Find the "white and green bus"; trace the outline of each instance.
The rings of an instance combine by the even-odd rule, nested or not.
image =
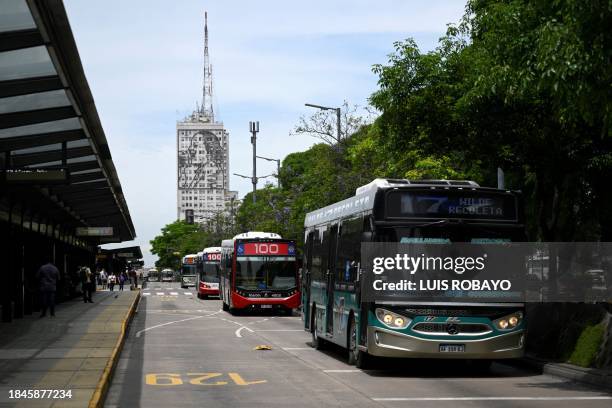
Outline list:
[[[523,303],[482,303],[422,302],[408,296],[385,300],[364,301],[361,296],[364,271],[360,267],[362,242],[418,243],[491,242],[525,241],[521,193],[514,191],[484,188],[471,181],[377,179],[357,190],[355,196],[307,214],[305,220],[305,239],[302,281],[302,304],[305,329],[311,333],[313,347],[321,349],[327,341],[347,348],[349,362],[364,368],[375,356],[401,358],[448,358],[471,359],[485,369],[493,359],[518,358],[524,354],[525,328]],[[497,208],[478,208],[483,203]]]

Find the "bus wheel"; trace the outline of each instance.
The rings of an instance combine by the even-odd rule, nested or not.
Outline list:
[[[356,359],[355,364],[357,368],[363,369],[367,369],[371,367],[372,363],[372,356],[371,356],[366,352],[359,350],[357,350]]]
[[[324,349],[324,340],[318,337],[317,328],[316,318],[314,316],[313,318],[313,323],[311,324],[312,330],[311,329],[312,338],[311,343],[312,347],[316,349],[316,350],[320,350]]]
[[[349,326],[347,346],[348,350],[348,364],[352,365],[356,365],[357,363],[359,351],[357,347],[357,330],[355,322],[354,316],[351,316]]]
[[[223,302],[222,306],[222,310],[225,311],[229,311],[229,305],[224,302]]]

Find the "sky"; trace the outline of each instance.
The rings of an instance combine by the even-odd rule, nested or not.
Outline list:
[[[208,12],[209,50],[213,71],[214,106],[217,119],[223,122],[230,135],[230,173],[252,174],[249,121],[260,121],[257,149],[258,155],[281,159],[293,152],[305,150],[318,140],[310,137],[289,135],[301,116],[314,113],[303,105],[309,103],[336,107],[347,101],[352,105],[366,106],[368,98],[377,88],[377,77],[370,71],[373,64],[386,63],[394,42],[413,37],[422,51],[434,50],[448,23],[458,22],[464,12],[465,2],[460,0],[347,0],[298,2],[282,0],[216,0],[212,1],[170,0],[64,0],[65,5],[83,65],[122,185],[137,233],[137,240],[109,247],[141,245],[147,267],[154,264],[156,257],[150,253],[149,241],[159,234],[162,227],[176,220],[176,121],[193,111],[202,98],[204,10]],[[241,197],[252,189],[250,180],[232,176],[229,187]],[[259,160],[258,175],[275,173],[275,163]]]

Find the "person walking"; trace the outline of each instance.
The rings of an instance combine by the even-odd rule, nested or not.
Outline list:
[[[103,290],[107,288],[107,285],[108,277],[104,269],[102,269],[100,273],[100,275],[101,285]]]
[[[92,293],[94,288],[95,282],[95,278],[91,271],[91,269],[85,266],[80,268],[80,277],[82,290],[83,298],[84,303],[93,303],[92,298]]]
[[[126,279],[126,275],[125,272],[121,272],[119,276],[119,290],[122,291],[124,290],[124,283]]]
[[[51,260],[50,260],[40,267],[36,274],[36,277],[39,282],[39,289],[41,294],[42,308],[40,318],[45,317],[48,308],[50,311],[50,316],[55,317],[55,296],[57,288],[57,282],[59,279],[59,271],[56,266],[52,264]]]
[[[108,277],[108,286],[110,291],[113,292],[116,281],[116,277],[114,273],[112,271]]]
[[[137,274],[135,270],[134,269],[130,269],[129,273],[129,277],[131,282],[131,290],[136,290],[138,287]]]

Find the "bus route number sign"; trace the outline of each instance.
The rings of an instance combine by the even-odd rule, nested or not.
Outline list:
[[[207,261],[220,261],[221,259],[221,253],[207,253],[205,254],[204,255],[204,260]]]
[[[261,243],[247,243],[239,244],[237,249],[238,255],[255,255],[288,256],[294,256],[296,252],[295,249],[295,245],[291,243],[283,243],[263,242]]]

